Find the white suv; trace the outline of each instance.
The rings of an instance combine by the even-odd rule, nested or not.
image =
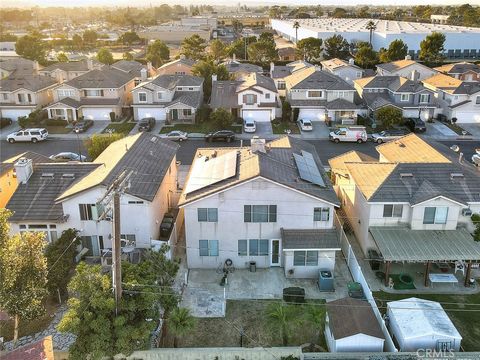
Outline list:
[[[16,132],[12,133],[7,136],[7,140],[9,143],[22,142],[28,142],[37,143],[35,142],[46,140],[48,136],[48,131],[44,128],[31,128],[29,129],[22,129]]]

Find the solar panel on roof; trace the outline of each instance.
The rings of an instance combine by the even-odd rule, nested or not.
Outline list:
[[[202,157],[195,160],[186,186],[185,193],[190,193],[229,178],[235,176],[237,163],[237,151],[231,151],[217,157],[210,156],[209,158],[206,157]]]
[[[325,183],[322,177],[315,161],[312,154],[308,152],[302,150],[301,155],[293,153],[294,157],[300,176],[300,178],[304,180],[325,188]]]

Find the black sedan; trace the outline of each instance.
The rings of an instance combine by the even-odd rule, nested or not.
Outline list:
[[[220,141],[224,141],[228,143],[229,143],[235,140],[235,134],[233,131],[227,130],[219,130],[221,131],[212,132],[205,135],[205,139],[207,142]]]
[[[405,122],[405,125],[413,132],[426,132],[426,125],[424,121],[418,118],[407,118]]]
[[[88,128],[92,127],[94,123],[93,120],[84,120],[76,123],[74,127],[74,132],[78,133],[82,133],[86,131]]]

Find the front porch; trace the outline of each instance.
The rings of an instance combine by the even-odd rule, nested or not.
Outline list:
[[[48,117],[49,119],[64,120],[68,122],[73,122],[77,121],[78,117],[77,110],[72,108],[62,107],[49,107],[51,108],[47,108]]]
[[[166,124],[191,124],[195,123],[196,112],[194,108],[185,107],[187,108],[177,108],[173,109],[167,108],[166,119]]]

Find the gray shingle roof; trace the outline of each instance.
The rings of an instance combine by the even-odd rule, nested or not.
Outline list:
[[[18,75],[15,73],[0,81],[0,90],[9,92],[18,90],[23,88],[35,92],[46,88],[56,84],[56,81],[52,78],[48,76],[36,75]]]
[[[232,61],[227,61],[222,64],[228,69],[226,70],[230,73],[241,72],[256,72],[260,73],[263,72],[263,68],[260,66],[253,64],[247,63],[243,63],[236,61],[230,60]]]
[[[181,103],[189,106],[195,108],[199,108],[201,105],[203,101],[203,96],[202,92],[198,91],[176,91],[172,101],[166,106],[170,106],[177,103]]]
[[[0,62],[0,68],[10,72],[15,72],[16,75],[21,74],[34,75],[34,63],[32,60],[21,58],[16,58],[14,59],[7,59]]]
[[[332,110],[348,110],[357,109],[361,108],[361,106],[355,103],[350,102],[343,98],[338,98],[332,101],[328,102],[327,101],[326,107],[327,109]]]
[[[415,82],[411,80],[398,76],[375,76],[362,88],[367,89],[373,89],[378,88],[383,89],[387,89],[391,90],[395,92],[417,92],[425,88],[421,82]]]
[[[80,102],[76,100],[69,97],[65,97],[67,98],[63,98],[55,102],[48,106],[46,108],[53,107],[58,104],[63,104],[77,109],[80,105]]]
[[[59,62],[48,66],[40,70],[43,72],[51,72],[55,70],[60,69],[67,72],[74,71],[72,72],[79,71],[83,72],[89,70],[88,65],[88,60],[84,59],[86,60],[75,61],[63,62]],[[95,60],[92,60],[93,64],[98,67],[102,64]]]
[[[277,89],[274,81],[272,78],[262,75],[258,73],[251,73],[245,77],[236,92],[242,91],[248,88],[256,87],[260,87],[277,93]]]
[[[30,151],[29,151],[22,153],[1,163],[0,164],[0,175],[1,175],[10,170],[13,168],[15,161],[22,157],[26,158],[31,159],[33,164],[40,163],[51,163],[55,162],[52,160],[48,157],[38,153]]]
[[[64,191],[74,183],[100,165],[96,164],[84,163],[83,164],[75,163],[51,163],[49,164],[34,164],[34,171],[30,178],[26,184],[20,184],[11,198],[6,207],[14,212],[10,220],[14,222],[25,221],[60,221],[63,215],[62,204],[55,204],[55,199]],[[64,177],[63,174],[74,174],[73,177]],[[42,174],[53,174],[53,176],[42,176]]]
[[[211,108],[224,108],[228,109],[233,108],[239,108],[238,100],[236,91],[238,86],[243,82],[241,81],[216,81],[212,83],[212,88],[210,104]]]
[[[201,86],[204,80],[203,78],[191,75],[166,74],[167,75],[160,75],[156,77],[149,82],[157,85],[163,88],[168,89],[173,89],[179,86]]]
[[[325,71],[319,70],[320,71],[315,71],[294,85],[291,89],[315,89],[338,90],[354,90],[354,87],[339,77]]]
[[[273,70],[271,74],[272,78],[283,78],[291,74],[292,72],[292,68],[288,66],[286,66],[276,65]]]
[[[462,74],[471,71],[478,73],[480,73],[480,65],[472,63],[469,63],[464,62],[460,63],[455,63],[447,73],[452,74]]]
[[[106,66],[99,70],[92,70],[69,81],[64,84],[80,89],[90,88],[94,89],[111,88],[118,88],[124,85],[130,81],[134,79],[135,75],[127,73],[117,69],[110,67]]]
[[[335,229],[285,229],[281,228],[282,245],[283,249],[289,250],[294,249],[298,250],[303,249],[336,249],[340,250],[340,245],[337,230]]]

